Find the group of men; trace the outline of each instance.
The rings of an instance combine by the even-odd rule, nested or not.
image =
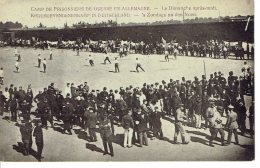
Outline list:
[[[10,119],[17,122],[17,117],[22,117],[26,126],[30,125],[33,103],[36,103],[36,116],[41,122],[42,127],[48,129],[48,120],[50,123],[51,127],[55,127],[55,120],[63,123],[62,133],[72,134],[71,130],[74,126],[78,126],[88,132],[89,141],[93,142],[97,141],[96,133],[97,125],[99,126],[104,147],[104,154],[114,155],[112,140],[113,135],[115,132],[114,125],[122,126],[124,130],[124,142],[121,146],[128,147],[132,147],[132,141],[140,146],[148,145],[148,137],[154,138],[163,139],[162,119],[166,117],[175,117],[175,126],[174,143],[177,143],[177,135],[181,132],[182,144],[189,144],[183,124],[200,129],[204,126],[204,129],[209,128],[211,135],[209,145],[213,146],[213,141],[220,131],[222,145],[230,144],[232,132],[235,136],[236,144],[239,144],[237,133],[239,128],[242,135],[246,134],[246,126],[245,122],[248,115],[250,123],[250,134],[253,138],[254,132],[254,103],[249,109],[249,116],[245,105],[244,96],[250,94],[254,98],[253,94],[254,82],[250,67],[245,63],[240,76],[234,76],[232,70],[226,80],[221,72],[211,74],[208,80],[203,74],[201,80],[195,76],[193,82],[182,77],[181,81],[171,79],[168,83],[163,80],[161,83],[147,84],[145,82],[141,88],[131,86],[124,88],[122,87],[118,90],[108,90],[105,86],[102,91],[96,90],[91,90],[86,82],[83,84],[76,86],[72,83],[68,83],[64,90],[64,94],[52,83],[34,96],[30,84],[25,92],[22,87],[18,89],[12,85],[6,87],[4,92],[0,91],[0,107],[1,113],[4,111],[10,111]],[[228,143],[225,143],[223,121],[223,116],[227,116],[226,128],[228,129]],[[41,153],[41,145],[39,145],[39,153]],[[205,120],[205,125],[202,124],[202,120]]]

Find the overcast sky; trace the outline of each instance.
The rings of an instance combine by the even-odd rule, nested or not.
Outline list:
[[[193,10],[188,13],[196,13],[196,17],[213,17],[224,16],[247,15],[254,15],[253,0],[0,0],[0,21],[4,22],[9,21],[17,21],[29,27],[37,26],[40,22],[49,27],[62,27],[66,21],[70,27],[75,22],[84,21],[90,23],[105,21],[109,19],[115,20],[119,23],[138,22],[152,22],[156,21],[173,19],[176,20],[182,20],[182,16],[176,17],[177,16],[168,17],[169,12],[170,13],[175,15],[176,11],[163,11],[162,6],[167,8],[172,7],[178,7],[187,6],[191,7],[208,6],[215,6],[217,10],[198,11],[196,12]],[[114,17],[110,18],[94,18],[88,17],[82,18],[78,17],[70,18],[32,18],[30,14],[63,13],[69,13],[67,12],[56,12],[36,11],[32,11],[32,9],[42,7],[93,7],[115,7],[117,6],[123,6],[127,7],[131,6],[150,7],[151,11],[132,11],[126,13],[130,13],[131,17],[129,18]],[[147,12],[153,13],[166,14],[167,17],[143,17],[142,13],[147,14]],[[99,12],[91,10],[93,11],[77,12],[74,13],[84,13],[88,14],[97,13]],[[186,18],[195,18],[195,16],[185,17]],[[110,11],[111,12],[102,12],[105,13],[114,13]]]

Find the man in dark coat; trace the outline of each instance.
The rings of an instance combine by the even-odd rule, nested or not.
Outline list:
[[[25,121],[25,123],[20,124],[20,131],[22,139],[23,144],[25,149],[25,155],[29,155],[30,151],[31,151],[32,141],[32,126],[30,122]]]
[[[148,119],[147,115],[144,114],[141,110],[142,109],[138,109],[136,118],[135,119],[135,123],[137,128],[138,138],[139,136],[139,141],[141,148],[143,145],[143,144],[147,146],[148,146],[148,141],[147,134],[148,126],[147,128]]]
[[[89,134],[91,142],[96,142],[97,140],[95,129],[96,129],[97,119],[97,115],[94,111],[93,108],[89,108],[89,110],[87,116],[87,127],[89,131]]]
[[[151,119],[153,127],[153,136],[158,138],[161,139],[163,138],[163,134],[162,127],[161,119],[162,117],[157,106],[156,105],[155,110],[151,115]]]
[[[108,146],[109,148],[109,149],[111,157],[115,156],[114,155],[112,142],[112,138],[111,125],[110,121],[107,117],[107,114],[105,114],[101,120],[99,125],[101,138],[103,143],[104,151],[104,155],[109,154],[108,151]]]
[[[180,105],[176,106],[177,110],[176,108],[175,121],[175,128],[174,139],[174,143],[177,144],[177,137],[179,133],[181,133],[182,143],[182,144],[186,144],[190,143],[186,141],[185,138],[185,132],[183,128],[182,123],[185,117],[183,113],[184,107],[183,109],[183,104],[178,104]]]
[[[33,135],[35,138],[35,140],[37,148],[37,157],[38,161],[41,161],[42,157],[43,159],[42,154],[42,152],[44,144],[43,137],[43,133],[42,128],[40,124],[40,121],[37,121],[36,123],[36,127],[34,128]]]
[[[64,127],[63,132],[64,134],[67,130],[71,136],[72,135],[71,130],[71,117],[73,113],[74,109],[72,105],[68,100],[65,105],[64,104],[62,111],[63,117]]]

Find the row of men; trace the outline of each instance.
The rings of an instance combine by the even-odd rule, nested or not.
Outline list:
[[[247,43],[246,48],[242,47],[242,43],[232,44],[225,42],[222,40],[210,40],[199,42],[190,41],[186,41],[186,43],[179,43],[175,41],[167,42],[162,38],[162,41],[156,41],[153,43],[145,43],[142,41],[135,43],[131,41],[123,41],[115,40],[101,41],[103,40],[95,41],[87,40],[85,43],[81,42],[75,41],[70,42],[67,48],[79,51],[80,50],[86,49],[86,51],[99,52],[126,53],[124,52],[133,53],[137,53],[146,55],[151,54],[165,54],[165,50],[171,55],[177,54],[189,56],[198,56],[218,58],[222,56],[226,59],[232,52],[236,58],[245,59],[244,55],[246,54],[247,59],[254,59],[254,46]],[[30,44],[34,44],[35,48],[50,48],[51,42],[50,44],[46,41],[36,42]],[[59,47],[59,43],[57,43],[55,47]],[[19,44],[23,47],[25,45]]]

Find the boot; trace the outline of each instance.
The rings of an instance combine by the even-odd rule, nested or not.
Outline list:
[[[188,144],[190,142],[185,141],[185,136],[180,137],[182,138],[182,144]]]

